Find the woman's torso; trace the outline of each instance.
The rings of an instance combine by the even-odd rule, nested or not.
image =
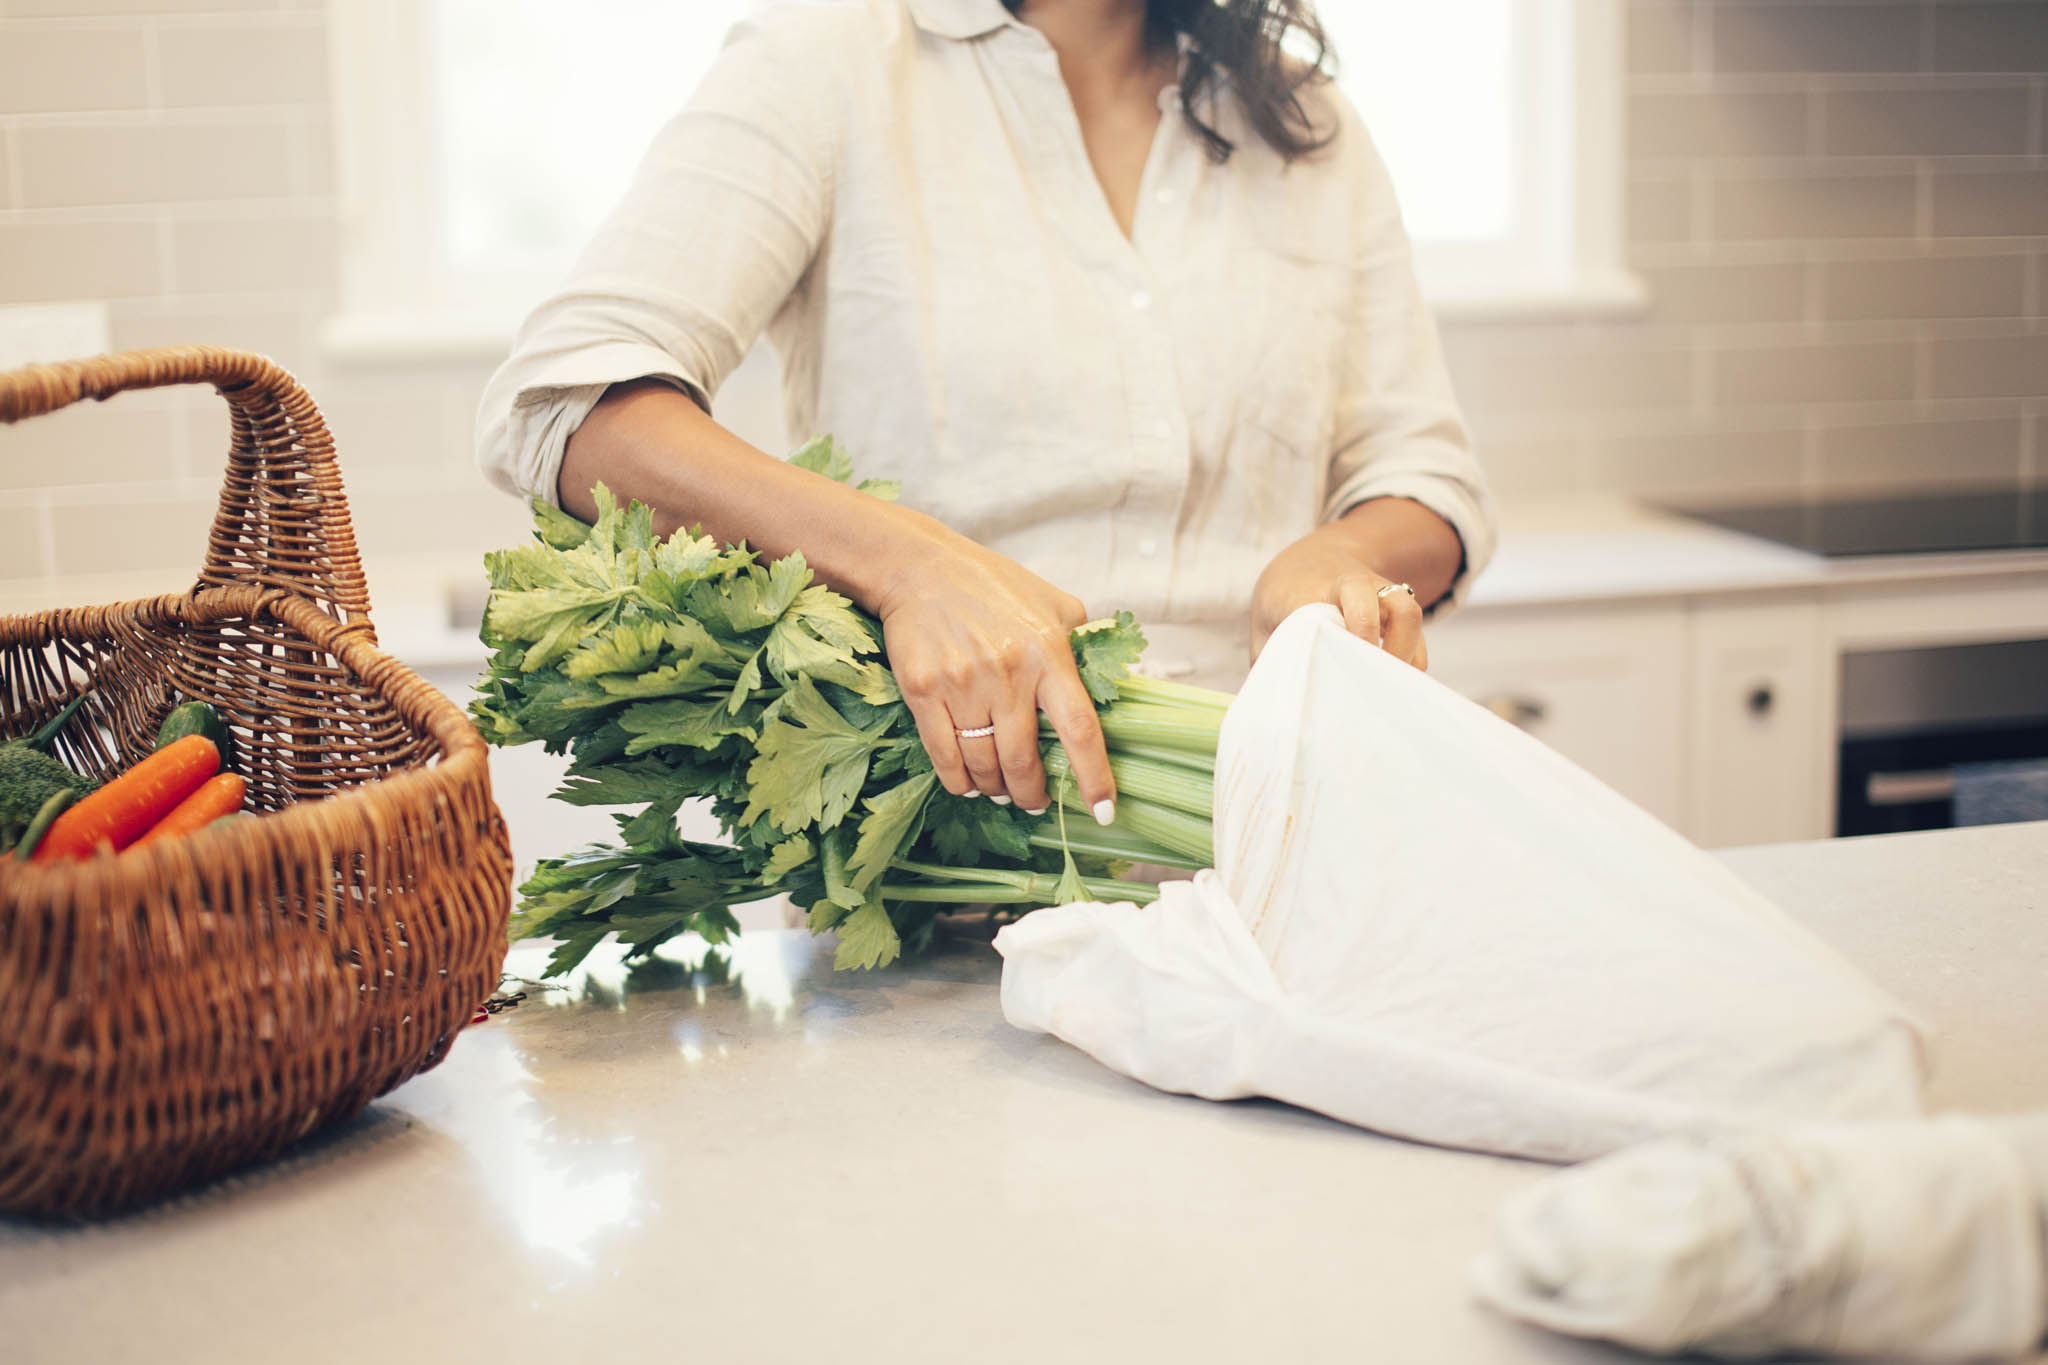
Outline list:
[[[1355,194],[1342,157],[1327,154],[1286,166],[1223,105],[1213,119],[1238,146],[1226,163],[1213,162],[1168,93],[1143,177],[1132,237],[1119,230],[1091,166],[1053,48],[1036,31],[1010,21],[997,0],[863,0],[857,25],[843,10],[830,21],[871,48],[843,54],[845,118],[826,240],[769,332],[784,362],[791,431],[833,431],[852,451],[862,474],[902,479],[905,500],[1083,597],[1096,612],[1126,607],[1184,637],[1181,653],[1243,655],[1246,606],[1254,579],[1275,553],[1316,525],[1323,507],[1346,318],[1357,316]]]

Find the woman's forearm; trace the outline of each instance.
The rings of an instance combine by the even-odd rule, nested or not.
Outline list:
[[[885,502],[761,452],[720,425],[678,388],[661,380],[640,380],[613,386],[568,440],[557,486],[562,507],[587,521],[595,516],[594,486],[602,482],[622,501],[637,499],[654,508],[656,533],[666,535],[681,526],[699,527],[728,544],[743,540],[770,559],[800,549],[817,576],[870,610],[880,612],[902,583],[914,577],[916,562],[955,534],[927,516]]]
[[[1328,538],[1384,578],[1411,585],[1421,605],[1432,606],[1449,593],[1464,563],[1464,547],[1456,531],[1440,516],[1419,503],[1404,498],[1386,497],[1364,501],[1314,534]]]

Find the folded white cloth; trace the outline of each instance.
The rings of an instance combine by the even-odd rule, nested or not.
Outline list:
[[[1927,1121],[1794,1127],[1783,1132],[1657,1141],[1551,1177],[1505,1207],[1492,1248],[1475,1268],[1479,1295],[1504,1312],[1558,1332],[1604,1338],[1644,1350],[1752,1358],[1791,1349],[1952,1357],[2019,1355],[2039,1342],[2048,1323],[2039,1204],[2018,1156],[1992,1128],[1977,1120],[1949,1117]]]
[[[1583,1160],[1653,1136],[1794,1119],[1893,1118],[1918,1113],[1922,1042],[1907,1012],[1707,855],[1535,740],[1344,630],[1333,607],[1298,611],[1272,638],[1226,719],[1216,772],[1217,872],[1167,886],[1155,906],[1081,904],[1040,911],[1001,932],[1003,1009],[1013,1025],[1057,1034],[1119,1071],[1165,1089],[1217,1098],[1268,1095],[1390,1134],[1436,1143],[1555,1160]]]

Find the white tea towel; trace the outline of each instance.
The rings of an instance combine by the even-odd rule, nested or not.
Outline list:
[[[1014,1025],[1058,1034],[1115,1069],[1162,1088],[1216,1098],[1268,1095],[1389,1134],[1451,1146],[1563,1161],[1582,1160],[1655,1135],[1794,1119],[1897,1118],[1918,1113],[1924,1040],[1905,1010],[1707,855],[1535,740],[1344,630],[1333,607],[1297,611],[1272,638],[1227,716],[1217,762],[1216,873],[1165,886],[1155,906],[1079,904],[1037,912],[1002,931],[1004,1013]]]
[[[1511,1201],[1475,1274],[1480,1297],[1506,1313],[1555,1331],[1607,1339],[1645,1350],[1749,1358],[1795,1350],[1950,1358],[2017,1355],[2039,1343],[2048,1320],[2037,1198],[2018,1155],[1989,1124],[1963,1117],[1923,1121],[1795,1126],[1780,1132],[1652,1142],[1551,1177]]]

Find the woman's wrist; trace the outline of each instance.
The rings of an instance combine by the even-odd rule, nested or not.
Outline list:
[[[1408,584],[1425,607],[1433,606],[1449,594],[1464,566],[1464,544],[1455,529],[1439,515],[1414,500],[1384,496],[1359,503],[1338,518],[1318,528],[1307,539],[1388,581]]]

